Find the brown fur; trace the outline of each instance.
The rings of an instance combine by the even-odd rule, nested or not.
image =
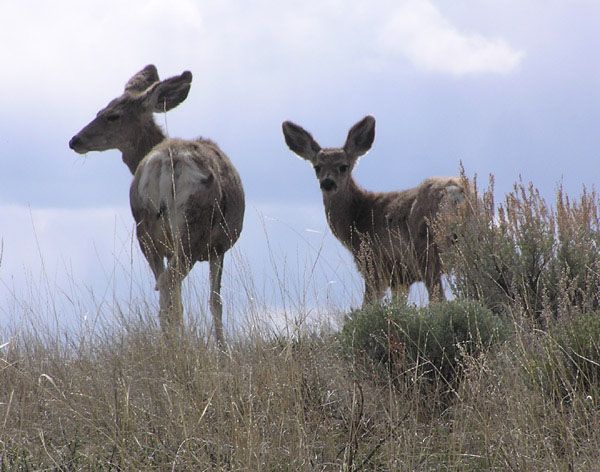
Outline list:
[[[365,281],[364,305],[380,300],[387,288],[391,288],[394,294],[405,293],[411,284],[418,281],[424,281],[430,296],[443,297],[440,260],[431,225],[441,207],[448,198],[452,201],[462,199],[464,189],[460,178],[454,177],[426,179],[417,187],[401,191],[378,193],[364,190],[354,180],[351,173],[358,158],[369,150],[374,139],[375,119],[367,116],[350,130],[345,146],[341,148],[322,149],[307,131],[290,122],[284,123],[283,128],[285,137],[290,149],[312,163],[323,190],[323,201],[328,222],[333,233],[352,253],[358,268]]]
[[[140,246],[156,278],[156,287],[160,294],[160,318],[162,329],[168,332],[182,327],[181,283],[196,261],[208,261],[210,265],[210,303],[217,339],[220,344],[224,342],[220,289],[224,254],[238,239],[242,229],[245,204],[241,180],[232,163],[214,142],[204,139],[191,140],[167,139],[154,121],[153,112],[163,112],[175,107],[187,97],[192,77],[190,72],[160,82],[155,66],[148,66],[128,80],[124,93],[99,112],[97,117],[71,139],[70,147],[80,153],[115,148],[121,150],[123,160],[134,176],[130,189],[131,210],[136,222],[136,232]]]

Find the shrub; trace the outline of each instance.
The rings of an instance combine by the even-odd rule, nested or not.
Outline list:
[[[578,393],[595,397],[595,393],[600,393],[600,312],[590,312],[562,319],[554,325],[543,339],[542,348],[530,361],[528,372],[532,374],[535,381],[545,392],[561,400],[569,399]]]
[[[390,374],[394,382],[406,380],[413,382],[423,379],[428,383],[439,381],[450,387],[460,376],[462,359],[466,356],[474,356],[484,351],[494,343],[505,338],[507,331],[506,324],[489,310],[478,303],[466,301],[452,301],[431,304],[427,307],[418,307],[402,305],[373,306],[367,309],[354,311],[347,318],[341,332],[341,342],[347,351]]]
[[[518,182],[497,209],[493,198],[494,184],[491,177],[488,189],[480,196],[475,182],[467,203],[454,212],[445,211],[436,222],[437,234],[453,234],[453,243],[443,245],[441,258],[447,271],[451,274],[450,283],[457,297],[478,300],[495,312],[500,313],[510,309],[519,311],[545,329],[549,320],[573,313],[593,311],[600,308],[600,225],[597,194],[584,189],[578,200],[571,200],[559,187],[554,207],[549,206],[534,186]]]

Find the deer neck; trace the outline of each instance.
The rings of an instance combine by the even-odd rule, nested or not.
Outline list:
[[[134,174],[140,162],[154,147],[165,139],[165,135],[157,125],[152,120],[134,133],[134,137],[131,141],[129,145],[121,149],[123,162],[127,165],[132,174]]]
[[[361,188],[351,177],[346,188],[338,190],[333,196],[323,195],[323,200],[327,218],[330,227],[335,236],[348,246],[352,245],[353,234],[356,229],[356,223],[360,209],[364,207],[368,199],[368,192]]]

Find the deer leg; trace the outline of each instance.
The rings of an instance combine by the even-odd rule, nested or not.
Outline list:
[[[397,304],[405,303],[408,297],[410,286],[408,283],[398,280],[394,278],[391,283],[390,290],[391,288],[392,301]]]
[[[210,294],[209,301],[211,313],[212,314],[216,338],[219,348],[223,348],[225,344],[222,320],[222,301],[220,293],[221,287],[221,282],[223,270],[224,254],[223,254],[212,257],[209,261],[210,283]]]
[[[168,262],[166,270],[161,273],[157,281],[157,285],[159,292],[159,304],[160,308],[159,317],[162,330],[166,334],[170,334],[181,330],[183,326],[183,308],[181,296],[181,284],[191,268],[190,264],[181,264],[177,257],[173,257]]]
[[[386,288],[382,288],[380,281],[375,279],[371,277],[365,277],[365,290],[363,299],[362,308],[365,308],[373,304],[380,302],[384,294]]]
[[[429,297],[429,301],[441,301],[445,300],[445,295],[442,282],[442,277],[439,273],[436,277],[427,277],[426,282],[426,286],[428,293]]]
[[[362,306],[363,309],[373,304],[380,302],[385,292],[387,285],[383,288],[384,282],[381,272],[381,267],[379,267],[373,253],[373,249],[367,240],[361,241],[359,250],[355,257],[356,265],[364,280],[365,287]]]
[[[159,256],[155,251],[151,254],[147,254],[146,258],[154,275],[156,282],[155,286],[155,290],[158,291],[159,289],[158,281],[161,275],[165,272],[165,267],[163,257]]]
[[[159,278],[161,274],[165,271],[164,261],[164,257],[160,254],[152,244],[151,240],[148,240],[138,233],[138,240],[140,248],[146,259],[152,271],[156,281],[155,290],[159,291],[158,282]]]
[[[429,296],[429,301],[441,301],[445,300],[445,296],[442,281],[442,275],[441,264],[437,247],[433,244],[428,244],[425,253],[425,258],[422,265],[425,269],[424,280]]]

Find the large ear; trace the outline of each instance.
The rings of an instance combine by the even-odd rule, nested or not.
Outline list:
[[[286,143],[290,149],[299,156],[308,160],[313,161],[321,148],[320,146],[308,132],[301,127],[290,121],[287,121],[282,124],[282,128]]]
[[[190,71],[184,71],[181,75],[170,78],[154,84],[147,89],[142,95],[141,98],[143,101],[145,108],[150,109],[155,113],[166,112],[177,106],[187,98],[191,86],[192,74]]]
[[[372,145],[375,137],[375,118],[371,116],[366,116],[349,130],[348,136],[344,146],[344,150],[349,157],[357,158],[368,152]]]
[[[125,87],[125,92],[134,92],[139,93],[144,91],[154,83],[159,81],[158,71],[154,65],[147,65],[147,66],[130,78]]]

